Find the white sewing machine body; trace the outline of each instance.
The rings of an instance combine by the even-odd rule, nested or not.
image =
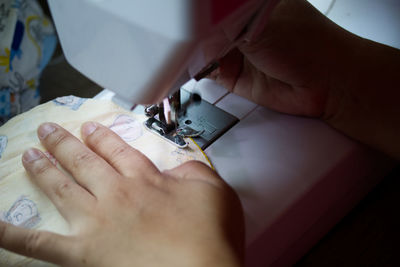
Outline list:
[[[390,165],[383,159],[319,121],[280,114],[269,110],[228,92],[213,82],[205,79],[199,82],[191,81],[182,87],[190,92],[197,90],[201,91],[203,99],[238,118],[239,122],[207,148],[206,152],[219,173],[238,193],[245,211],[247,248],[246,266],[287,266],[292,264],[304,254],[370,190],[381,178]],[[116,0],[112,1],[78,0],[49,0],[50,5],[65,54],[70,63],[87,76],[106,88],[112,89],[130,103],[159,101],[170,89],[184,80],[178,77],[191,77],[208,63],[204,54],[197,52],[195,58],[187,53],[196,46],[207,29],[196,28],[196,22],[186,24],[197,4],[211,5],[213,1],[165,0]],[[341,26],[350,25],[347,14],[358,5],[346,4],[357,0],[334,5],[333,20],[345,22]],[[355,17],[356,25],[363,25],[365,20],[387,30],[387,20],[373,19],[369,13],[363,17],[359,15]],[[112,98],[115,93],[105,90],[95,98]],[[179,7],[172,17],[166,18],[167,10]],[[359,5],[374,5],[374,1],[359,0]],[[177,27],[168,38],[164,36],[169,27]],[[194,70],[191,74],[184,74],[193,62]],[[244,1],[219,1],[227,5]],[[364,28],[352,28],[353,32],[360,33]],[[134,112],[143,112],[143,107],[139,106]],[[141,8],[127,9],[136,5]],[[207,19],[201,16],[198,21]],[[375,31],[379,34],[386,31]]]
[[[242,32],[244,28],[265,3],[271,3],[277,1],[249,0],[145,0],[113,0],[105,1],[83,0],[48,0],[49,4],[66,58],[75,68],[100,85],[114,91],[121,100],[128,102],[142,104],[153,104],[161,102],[164,97],[179,89],[182,85],[199,72],[229,46],[231,42],[227,39],[226,35],[234,39]]]
[[[56,0],[48,0],[64,53],[68,61],[82,73],[102,86],[116,92],[113,101],[129,109],[135,104],[157,104],[145,111],[150,118],[145,123],[146,128],[179,147],[186,147],[185,136],[200,136],[203,149],[234,124],[236,119],[204,102],[193,112],[185,110],[189,105],[182,104],[179,90],[192,76],[199,80],[217,67],[219,58],[229,51],[239,41],[248,41],[255,37],[265,22],[268,13],[278,0],[151,0],[147,1],[135,0],[113,0],[109,1],[75,0],[64,1]],[[161,102],[166,96],[170,97],[167,102]],[[180,114],[190,114],[183,118]],[[199,109],[202,116],[197,116]]]

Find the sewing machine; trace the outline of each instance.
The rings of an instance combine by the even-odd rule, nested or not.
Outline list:
[[[145,126],[169,142],[181,148],[187,146],[184,137],[196,137],[200,146],[204,149],[236,123],[237,119],[225,112],[201,100],[197,95],[181,96],[180,87],[192,77],[198,81],[205,77],[218,67],[218,59],[222,57],[240,42],[249,42],[257,36],[265,23],[268,14],[277,0],[171,0],[167,2],[162,0],[138,1],[126,0],[104,1],[58,1],[50,0],[49,4],[66,58],[72,65],[88,77],[104,87],[110,89],[116,93],[113,100],[120,105],[130,108],[136,104],[153,104],[146,107],[145,113],[150,117]]]
[[[106,89],[95,98],[109,98],[129,109],[134,103],[157,104],[148,106],[134,106],[133,112],[146,113],[149,117],[148,128],[179,147],[185,147],[184,138],[175,138],[180,130],[195,136],[219,173],[238,193],[244,207],[246,223],[247,266],[288,265],[296,261],[340,219],[378,182],[388,166],[385,161],[361,145],[350,140],[319,121],[276,113],[233,94],[210,80],[202,79],[217,66],[218,59],[238,42],[249,41],[256,36],[273,6],[278,1],[238,0],[213,1],[209,0],[116,0],[112,1],[86,0],[48,0],[49,4],[66,58],[74,67]],[[201,102],[197,98],[196,93],[201,94]]]

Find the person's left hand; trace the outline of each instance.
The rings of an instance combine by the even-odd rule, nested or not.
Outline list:
[[[24,229],[0,222],[0,247],[20,254],[66,266],[239,266],[243,260],[244,231],[242,210],[238,198],[230,187],[210,168],[199,162],[189,162],[169,171],[160,172],[147,157],[131,147],[110,130],[100,124],[89,122],[82,126],[82,136],[86,144],[82,143],[59,125],[48,123],[41,125],[38,130],[39,137],[44,146],[75,179],[72,180],[53,165],[42,152],[36,149],[30,149],[23,155],[23,164],[32,180],[39,186],[55,205],[70,226],[71,234],[66,236],[44,231]]]

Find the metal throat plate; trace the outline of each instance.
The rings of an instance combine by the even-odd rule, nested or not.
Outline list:
[[[204,132],[198,137],[193,138],[196,143],[204,150],[218,138],[224,134],[228,130],[236,124],[239,120],[234,116],[228,113],[204,100],[203,100],[198,104],[193,104],[188,107],[186,114],[182,115],[178,120],[180,125],[187,125],[192,128],[199,131],[204,130]],[[191,94],[187,91],[182,89],[181,92],[181,103],[185,103],[189,99]]]

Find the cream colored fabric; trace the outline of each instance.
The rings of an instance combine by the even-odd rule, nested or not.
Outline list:
[[[44,147],[40,144],[36,134],[37,127],[44,122],[56,122],[68,130],[80,139],[80,125],[86,121],[97,121],[107,126],[119,135],[132,146],[139,150],[151,159],[160,170],[169,169],[177,166],[184,162],[191,160],[198,160],[210,165],[202,151],[189,138],[189,148],[179,149],[142,127],[146,116],[126,111],[108,100],[83,99],[71,96],[60,98],[37,107],[12,119],[0,128],[0,219],[21,227],[43,229],[59,233],[68,234],[67,224],[47,197],[33,184],[22,166],[21,157],[24,151],[30,147],[35,147],[45,151]],[[0,249],[0,266],[48,266],[48,264],[19,256]],[[47,152],[48,156],[57,167],[62,168],[56,159]]]

